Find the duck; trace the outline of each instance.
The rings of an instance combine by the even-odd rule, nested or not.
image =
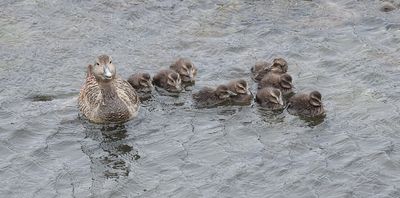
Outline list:
[[[317,91],[313,91],[309,93],[300,93],[296,94],[289,99],[287,111],[291,114],[294,115],[298,115],[308,117],[314,117],[322,115],[326,114],[325,113],[324,106],[323,106],[321,93]]]
[[[231,102],[232,102],[235,104],[249,104],[253,100],[253,96],[249,90],[248,85],[248,83],[243,79],[235,79],[237,80],[233,80],[228,83],[227,86],[230,91],[235,94],[230,97]]]
[[[277,73],[268,73],[268,74],[264,76],[262,80],[260,81],[258,85],[258,89],[261,89],[267,87],[273,87],[281,90],[282,93],[287,96],[293,93],[292,77],[289,74],[285,73],[281,74]]]
[[[134,88],[126,81],[116,74],[116,67],[112,62],[111,56],[105,55],[101,55],[96,58],[94,65],[88,65],[85,82],[81,88],[78,100],[79,111],[90,121],[94,123],[118,123],[125,122],[137,116],[140,106],[140,100]]]
[[[164,89],[169,92],[178,93],[182,91],[182,82],[179,74],[173,70],[169,69],[162,69],[164,70],[160,70],[153,78],[153,84]]]
[[[181,79],[183,83],[194,84],[195,82],[195,78],[197,73],[197,69],[193,63],[188,59],[182,58],[180,58],[174,62],[171,66],[170,64],[170,68],[179,74]]]
[[[278,89],[271,87],[266,87],[261,89],[260,88],[257,92],[256,97],[256,102],[262,107],[266,108],[270,110],[280,110],[284,109],[285,105],[284,106],[284,101],[282,96],[282,92]]]
[[[131,85],[137,92],[143,92],[147,93],[152,91],[153,87],[152,81],[151,77],[149,73],[135,73],[137,74],[132,74],[127,80]]]
[[[220,85],[215,88],[207,87],[202,88],[199,92],[192,94],[193,99],[196,105],[200,107],[210,107],[224,104],[228,102],[229,102],[231,96],[237,95],[236,94],[229,90],[229,88],[225,85]]]
[[[281,58],[276,58],[274,59],[273,59],[272,63],[270,63],[266,61],[259,61],[251,68],[252,78],[257,82],[261,80],[265,75],[271,72],[283,74],[281,73],[287,73],[288,67],[287,61],[285,59]]]

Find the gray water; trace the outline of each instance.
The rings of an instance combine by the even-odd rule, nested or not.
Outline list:
[[[0,197],[258,197],[400,197],[400,132],[399,122],[400,74],[399,70],[400,10],[380,12],[381,1],[322,0],[306,1],[294,0],[260,1],[251,0],[229,1],[155,1],[87,1],[1,0],[0,6]],[[256,85],[250,78],[250,67],[258,60],[269,60],[280,55],[289,62],[289,72],[293,77],[297,92],[318,90],[322,93],[327,112],[326,118],[317,122],[304,120],[285,112],[276,114],[259,109],[255,104],[248,106],[233,106],[203,109],[193,108],[190,90],[176,98],[155,93],[153,98],[144,102],[137,118],[122,125],[110,126],[96,125],[79,118],[76,100],[85,75],[85,67],[94,61],[95,57],[104,53],[111,55],[120,75],[125,78],[138,70],[154,74],[159,69],[168,67],[177,57],[189,57],[199,69],[194,92],[204,86],[220,84],[236,78],[246,78],[254,93]]]

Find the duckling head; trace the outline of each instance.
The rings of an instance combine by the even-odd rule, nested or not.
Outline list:
[[[310,104],[315,107],[319,107],[322,106],[322,102],[321,100],[322,96],[321,96],[320,92],[316,91],[312,91],[309,96],[310,98]]]
[[[237,80],[234,84],[234,92],[238,94],[243,94],[250,95],[250,91],[248,89],[248,85],[246,81],[242,79]]]
[[[220,85],[216,88],[215,93],[218,97],[220,99],[226,99],[232,96],[236,96],[237,94],[229,90],[229,88],[225,85]]]
[[[271,71],[281,73],[286,73],[288,69],[287,61],[282,58],[275,58],[273,61],[273,62],[270,69]]]
[[[92,67],[91,70],[97,81],[101,83],[105,83],[110,82],[115,78],[116,72],[116,68],[112,63],[112,59],[110,56],[106,55],[101,55],[97,57],[95,63]]]
[[[138,80],[139,80],[139,82],[140,86],[146,89],[151,90],[153,89],[153,86],[150,74],[146,73],[142,73],[144,74],[141,74]]]
[[[280,84],[283,88],[287,89],[291,89],[293,87],[292,82],[292,77],[288,74],[284,73],[286,74],[282,74],[280,77]]]
[[[261,103],[262,104],[272,103],[283,106],[284,104],[282,96],[282,92],[278,89],[274,88],[264,88],[263,90],[259,90],[265,94],[261,94],[261,99],[260,97]]]
[[[181,78],[182,81],[188,83],[194,83],[196,74],[196,68],[192,62],[188,60],[181,58],[175,63],[175,69],[179,74]]]
[[[175,72],[172,72],[168,74],[167,79],[167,84],[168,86],[171,90],[172,91],[180,92],[182,89],[181,83],[181,79],[179,74]]]

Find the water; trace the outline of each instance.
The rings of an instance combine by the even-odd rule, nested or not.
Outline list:
[[[0,197],[400,197],[399,81],[400,9],[385,13],[380,11],[381,1],[320,0],[310,1],[161,1],[53,1],[3,0],[0,4],[0,153]],[[94,57],[104,53],[112,55],[118,73],[125,78],[136,71],[154,72],[166,67],[180,56],[190,58],[199,69],[195,91],[204,86],[224,83],[235,78],[245,78],[251,85],[253,93],[257,85],[250,80],[250,67],[258,60],[269,60],[277,56],[285,57],[297,91],[320,90],[327,110],[327,117],[321,122],[306,121],[283,112],[276,114],[258,109],[257,105],[196,109],[192,107],[190,90],[176,97],[158,94],[143,103],[139,117],[121,126],[106,126],[90,124],[79,118],[76,100],[85,75],[85,67],[94,61]]]

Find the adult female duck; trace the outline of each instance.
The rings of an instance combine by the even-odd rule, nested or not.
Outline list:
[[[97,58],[95,64],[88,66],[86,80],[80,91],[80,95],[78,101],[79,108],[83,115],[92,122],[97,123],[113,123],[124,122],[136,116],[140,106],[140,102],[137,94],[131,85],[116,74],[116,68],[112,63],[111,57],[107,55],[102,55]]]

